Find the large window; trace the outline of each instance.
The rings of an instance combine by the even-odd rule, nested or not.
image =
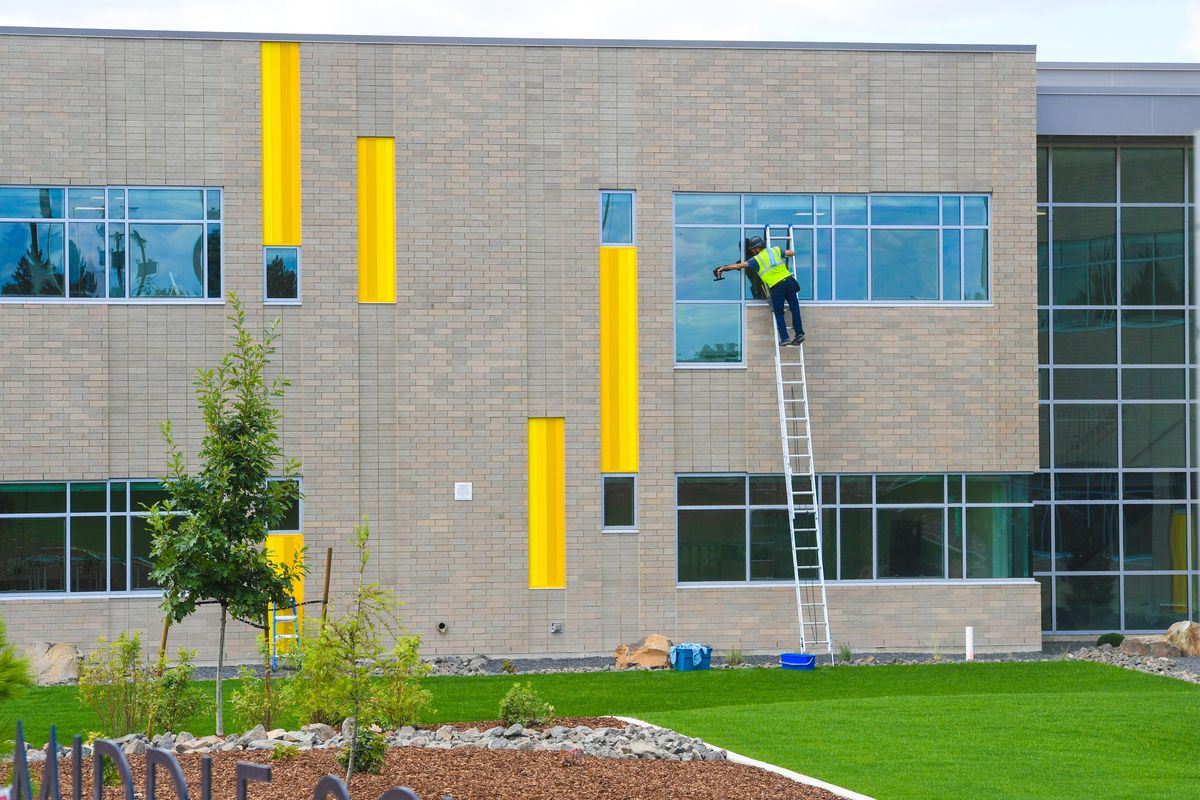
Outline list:
[[[153,566],[151,556],[151,533],[145,508],[167,497],[158,481],[117,481],[0,484],[0,593],[70,593],[87,594],[153,590],[157,589],[149,574]],[[296,504],[281,523],[280,532],[300,529],[300,504]]]
[[[819,478],[824,568],[828,580],[914,579],[983,579],[1031,576],[1031,507],[1028,476],[1009,475],[830,475]],[[790,581],[793,577],[784,477],[779,475],[723,475],[683,475],[677,478],[678,582],[683,583]]]
[[[1200,542],[1195,537],[1196,465],[1191,458],[1196,421],[1191,345],[1190,231],[1190,151],[1184,146],[1123,146],[1051,145],[1038,148],[1038,258],[1039,348],[1043,472],[1038,476],[1034,514],[1034,573],[1043,587],[1043,628],[1048,632],[1161,631],[1176,621],[1197,615],[1196,570]]]
[[[804,301],[872,304],[986,302],[990,299],[990,197],[986,195],[888,194],[869,195],[743,194],[680,193],[675,195],[674,266],[676,333],[676,362],[683,364],[736,364],[742,362],[743,304],[766,300],[763,285],[747,270],[740,279],[713,281],[712,268],[744,259],[744,240],[770,232],[772,244],[791,245],[796,254],[792,266]]]
[[[220,189],[191,188],[80,187],[9,187],[0,187],[0,299],[108,300],[112,301],[219,299],[222,291],[222,193]]]

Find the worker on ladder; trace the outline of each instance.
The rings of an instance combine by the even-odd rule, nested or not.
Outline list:
[[[772,307],[781,346],[801,344],[805,339],[798,301],[799,286],[785,259],[795,255],[792,249],[781,251],[779,247],[767,248],[762,237],[754,236],[745,241],[747,260],[717,267],[713,272],[716,280],[720,280],[725,271],[749,269],[766,285],[770,293]],[[789,340],[784,314],[785,303],[790,307],[795,335]]]

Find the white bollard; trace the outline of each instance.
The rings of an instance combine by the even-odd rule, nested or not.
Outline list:
[[[967,626],[965,630],[965,661],[974,661],[974,630],[973,626]]]

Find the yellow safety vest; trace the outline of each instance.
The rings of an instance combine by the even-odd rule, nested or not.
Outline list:
[[[761,251],[751,259],[758,267],[758,276],[769,289],[791,275],[791,272],[779,247],[771,247]]]

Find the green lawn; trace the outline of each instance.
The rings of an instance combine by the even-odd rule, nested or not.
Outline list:
[[[744,754],[799,771],[881,798],[1029,797],[1034,798],[1200,798],[1200,686],[1084,662],[1041,662],[1018,664],[960,664],[822,669],[807,674],[772,670],[717,671],[694,673],[596,673],[523,676],[564,715],[627,714],[679,730]],[[495,718],[498,700],[515,679],[511,676],[428,678],[437,710],[426,722]],[[51,721],[67,732],[92,730],[98,725],[90,713],[79,709],[73,686],[32,689],[15,707],[0,707],[0,718],[16,710],[25,720],[32,741],[44,741]],[[211,732],[211,720],[188,726],[196,734]]]

